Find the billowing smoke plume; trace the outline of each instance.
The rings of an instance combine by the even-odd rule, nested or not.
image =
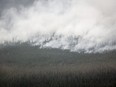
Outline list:
[[[116,0],[39,0],[34,2],[32,6],[25,8],[27,7],[20,7],[20,9],[12,8],[3,11],[0,21],[0,44],[4,44],[6,42],[26,42],[28,41],[34,45],[38,45],[42,48],[46,48],[47,47],[51,48],[70,49],[68,50],[73,51],[82,52],[80,51],[89,52],[102,52],[108,50],[115,50],[116,48],[116,9],[115,3],[116,5]]]

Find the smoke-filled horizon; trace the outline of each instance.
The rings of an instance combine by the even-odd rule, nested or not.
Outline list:
[[[3,10],[1,15],[0,22],[0,44],[4,44],[6,42],[25,42],[29,41],[33,45],[37,45],[41,47],[42,48],[54,48],[67,49],[71,51],[75,51],[80,52],[82,51],[87,52],[101,52],[109,50],[115,50],[116,48],[116,33],[115,35],[116,29],[116,5],[115,7],[116,1],[114,0],[35,0],[32,5],[27,7],[21,6],[18,9],[15,7]]]

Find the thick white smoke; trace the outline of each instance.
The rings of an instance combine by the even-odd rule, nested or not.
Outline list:
[[[6,42],[16,42],[20,41],[21,42],[25,42],[29,41],[30,42],[34,45],[38,45],[43,48],[47,47],[54,48],[68,49],[72,51],[76,51],[78,52],[82,51],[87,52],[102,52],[108,50],[115,50],[116,48],[116,10],[115,8],[116,0],[38,0],[40,1],[35,1],[33,5],[32,6],[27,8],[21,7],[20,9],[12,8],[8,9],[4,11],[0,20],[0,44],[4,44]]]

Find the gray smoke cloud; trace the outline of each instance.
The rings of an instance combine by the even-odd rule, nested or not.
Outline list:
[[[22,6],[18,9],[14,7],[4,10],[0,19],[0,44],[4,44],[6,42],[21,42],[21,43],[29,41],[33,45],[37,45],[41,47],[42,48],[52,48],[69,49],[70,51],[74,51],[81,52],[81,51],[89,53],[94,52],[103,52],[109,50],[115,50],[116,48],[116,33],[115,35],[116,29],[116,9],[115,3],[116,5],[116,0],[36,0],[31,6],[27,7]]]

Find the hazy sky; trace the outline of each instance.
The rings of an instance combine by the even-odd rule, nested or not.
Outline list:
[[[26,6],[28,6],[32,4],[35,0],[0,0],[0,12],[5,9],[11,7],[17,7],[21,5]]]
[[[16,41],[24,42],[29,41],[34,45],[38,45],[43,48],[48,47],[53,48],[68,49],[72,51],[76,51],[81,52],[79,51],[92,52],[102,52],[105,50],[112,50],[116,49],[116,33],[115,35],[116,29],[116,9],[115,3],[116,5],[116,0],[34,0],[36,1],[28,0],[0,0],[0,8],[2,12],[1,11],[0,26],[0,44],[4,44],[6,42],[18,42]],[[19,6],[19,9],[15,8]]]

